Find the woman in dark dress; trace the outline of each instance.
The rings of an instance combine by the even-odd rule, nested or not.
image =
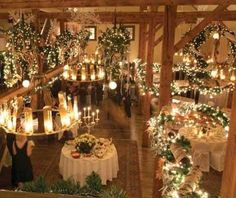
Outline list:
[[[16,140],[13,143],[13,155],[12,160],[14,176],[15,177],[14,181],[16,182],[17,186],[21,186],[24,182],[32,181],[33,179],[33,173],[32,166],[30,158],[34,144],[32,141],[28,141],[26,137],[24,136],[18,135],[20,136],[16,136]]]

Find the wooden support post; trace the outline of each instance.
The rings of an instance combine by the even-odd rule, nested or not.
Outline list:
[[[165,105],[167,105],[171,100],[171,91],[172,73],[172,69],[174,50],[175,30],[176,6],[165,6],[164,25],[163,41],[162,54],[162,64],[160,78],[160,89],[159,106],[159,110]],[[161,189],[163,185],[161,179],[159,178],[154,177],[153,188],[153,198],[161,198]],[[155,168],[155,172],[157,171],[161,171],[159,165],[159,156],[156,157]]]
[[[148,87],[152,87],[153,71],[152,67],[154,55],[154,44],[153,46],[155,36],[154,27],[154,22],[152,19],[149,24],[149,31],[148,50],[147,58],[146,73],[146,83]],[[147,147],[149,144],[149,138],[147,133],[146,132],[146,127],[147,129],[146,122],[150,117],[150,107],[151,95],[150,93],[146,93],[146,94],[144,97],[143,109],[144,115],[144,121],[143,140],[142,145],[143,147]]]
[[[146,23],[142,22],[141,24],[140,22],[139,39],[139,58],[143,60],[144,62],[146,58],[146,44],[145,35],[146,25],[147,27]]]
[[[223,174],[221,189],[221,198],[235,198],[236,192],[236,144],[236,121],[235,123],[236,117],[236,89],[234,89],[233,102],[231,110],[230,125],[230,129],[228,135],[228,140],[226,152],[225,162]]]
[[[38,123],[38,132],[43,133],[44,131],[44,122],[43,113],[44,112],[40,111],[38,113],[37,111]],[[39,90],[37,93],[37,108],[39,109],[43,109],[44,105],[44,99],[43,90]],[[38,63],[39,67],[38,71],[38,75],[42,75],[43,73],[43,66],[42,61],[40,55],[38,55]],[[43,84],[44,79],[39,78],[42,82]]]
[[[62,19],[60,21],[60,34],[62,34],[65,30],[65,21],[66,20]]]
[[[170,102],[171,98],[171,91],[172,73],[172,69],[174,50],[175,29],[175,26],[176,7],[168,6],[167,5],[165,9],[164,24],[164,35],[163,39],[162,56],[162,64],[160,78],[160,93],[159,106],[159,110]]]

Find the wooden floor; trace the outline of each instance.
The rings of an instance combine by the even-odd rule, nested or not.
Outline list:
[[[109,101],[105,101],[103,105],[103,112],[100,125],[95,128],[92,133],[98,137],[111,137],[119,139],[128,139],[137,141],[138,144],[140,173],[141,174],[142,198],[151,198],[152,196],[153,181],[154,171],[154,154],[150,148],[142,148],[142,137],[144,122],[143,118],[140,112],[139,107],[135,106],[132,106],[132,114],[130,119],[124,114],[123,106],[114,105],[114,103],[110,103]],[[105,128],[107,127],[111,127],[110,130],[99,130],[99,128]],[[102,134],[101,131],[109,131],[109,134]],[[112,120],[114,126],[110,126]]]

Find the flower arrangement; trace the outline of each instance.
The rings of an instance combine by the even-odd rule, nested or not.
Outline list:
[[[75,147],[76,149],[79,153],[88,154],[92,153],[93,147],[94,147],[96,143],[96,139],[93,135],[86,133],[79,136],[80,137],[75,138]]]

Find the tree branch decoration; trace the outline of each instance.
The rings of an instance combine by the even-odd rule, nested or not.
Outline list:
[[[7,33],[7,42],[6,46],[8,51],[3,53],[4,57],[3,64],[5,64],[4,69],[4,75],[5,83],[7,87],[12,87],[16,83],[22,79],[25,75],[29,78],[33,78],[31,77],[38,72],[38,57],[40,38],[39,34],[36,32],[32,25],[26,23],[23,17],[20,21],[11,28],[9,30]]]

